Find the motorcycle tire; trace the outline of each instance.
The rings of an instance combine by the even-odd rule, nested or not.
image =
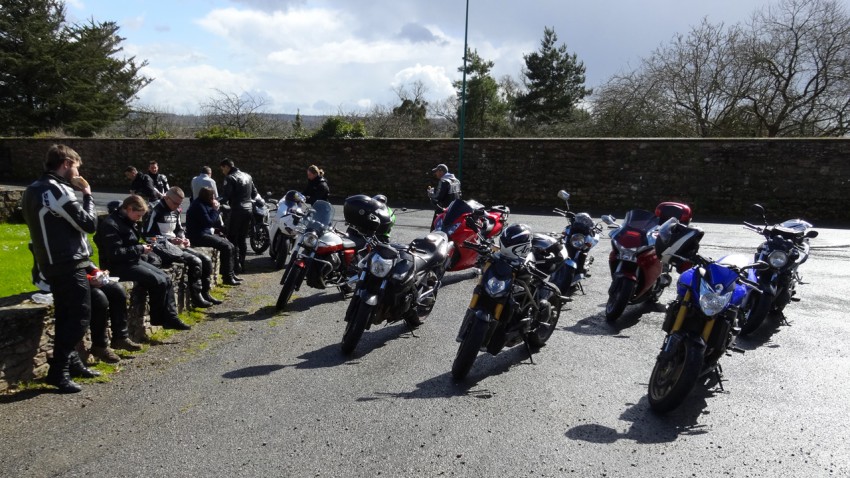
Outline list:
[[[367,325],[371,319],[375,307],[364,303],[358,304],[351,320],[346,323],[346,328],[342,339],[341,348],[343,354],[348,355],[353,353],[363,334]]]
[[[274,249],[275,253],[273,257],[274,261],[274,266],[275,270],[281,270],[285,265],[290,251],[289,244],[289,240],[280,235],[275,239],[275,245]]]
[[[751,308],[743,315],[740,325],[740,335],[748,335],[755,331],[763,322],[770,312],[773,306],[774,297],[768,294],[762,294],[757,297],[755,302]]]
[[[296,266],[291,262],[285,273],[283,285],[276,303],[277,310],[284,310],[286,307],[295,289],[298,288],[303,280],[306,270]]]
[[[535,324],[534,328],[528,336],[528,341],[531,346],[537,348],[543,348],[555,330],[560,317],[561,307],[557,302],[557,298],[551,298],[542,302],[539,316],[548,316],[547,321],[539,320],[535,320]]]
[[[659,413],[666,413],[678,407],[684,400],[698,382],[703,364],[703,348],[688,339],[682,339],[673,356],[670,360],[658,358],[652,372],[648,387],[648,401],[652,410]]]
[[[636,282],[621,276],[615,285],[613,290],[610,294],[606,306],[605,316],[608,322],[616,321],[622,314],[629,301],[634,293],[636,286]]]
[[[249,235],[249,242],[252,249],[256,254],[261,254],[269,248],[270,242],[270,232],[268,226],[264,224],[257,224],[252,227],[251,233]]]
[[[451,372],[454,379],[460,380],[465,378],[471,369],[475,361],[486,336],[488,329],[488,323],[473,318],[473,322],[470,326],[460,345],[452,366]]]

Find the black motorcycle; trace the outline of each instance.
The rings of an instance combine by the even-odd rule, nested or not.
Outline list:
[[[499,247],[497,251],[493,243],[475,244],[467,241],[463,246],[473,248],[485,259],[480,278],[462,322],[457,339],[460,344],[452,366],[452,374],[455,379],[462,379],[468,374],[480,350],[495,355],[507,347],[512,347],[524,342],[531,357],[532,349],[543,347],[554,332],[560,316],[562,303],[568,299],[559,295],[559,288],[546,279],[563,262],[553,249],[564,247],[555,239],[548,244],[538,241],[539,247],[534,247],[534,236],[526,225],[514,224],[505,229],[499,237]],[[534,251],[545,253],[548,257],[535,257]],[[541,271],[538,266],[549,268]]]
[[[383,322],[390,323],[403,320],[412,328],[420,326],[433,309],[446,267],[450,242],[443,232],[433,232],[421,238],[414,239],[409,245],[389,244],[373,239],[371,251],[361,263],[361,271],[356,283],[355,289],[344,318],[346,325],[341,345],[343,354],[352,354],[365,330]]]
[[[809,239],[818,237],[818,231],[811,229],[813,225],[801,219],[793,219],[771,226],[767,224],[764,207],[756,203],[752,208],[760,214],[765,225],[761,227],[745,222],[744,227],[765,236],[765,242],[758,246],[755,256],[756,261],[764,261],[770,266],[768,269],[756,272],[757,280],[762,293],[755,298],[741,322],[741,334],[745,335],[754,332],[769,314],[774,313],[781,314],[786,306],[792,301],[800,300],[796,297],[796,285],[802,282],[797,268],[809,258]]]
[[[587,268],[593,263],[593,257],[589,257],[589,252],[599,241],[599,235],[604,227],[601,222],[596,224],[588,213],[575,213],[570,211],[569,202],[570,194],[566,191],[560,190],[557,197],[565,201],[566,209],[554,209],[554,212],[566,218],[568,222],[561,236],[562,240],[566,247],[567,253],[563,266],[556,271],[551,278],[552,282],[558,285],[562,295],[569,296],[576,290],[582,290],[581,281],[590,275]]]
[[[264,201],[259,198],[255,200],[253,205],[250,223],[249,234],[249,243],[252,250],[257,254],[261,254],[270,246],[269,213],[269,208],[277,208],[277,201],[269,197]]]

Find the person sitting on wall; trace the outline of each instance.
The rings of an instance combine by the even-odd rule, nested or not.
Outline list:
[[[196,250],[190,248],[190,240],[185,237],[184,229],[180,217],[180,206],[184,198],[184,192],[178,187],[172,187],[166,191],[162,199],[154,205],[151,213],[143,225],[143,236],[149,240],[153,239],[157,240],[159,236],[177,247],[172,249],[176,252],[173,257],[163,254],[159,254],[163,261],[164,266],[169,266],[171,261],[183,263],[187,266],[192,303],[196,307],[205,308],[222,302],[210,296],[212,265],[212,261],[208,256]]]
[[[140,237],[136,225],[148,210],[145,200],[139,195],[129,195],[123,202],[120,208],[110,214],[98,224],[94,239],[99,251],[100,267],[111,272],[125,280],[133,281],[147,290],[151,325],[160,325],[168,329],[187,330],[192,328],[180,320],[177,314],[176,302],[171,277],[163,271],[143,260],[142,256],[151,253],[152,245],[140,243]]]
[[[234,273],[234,261],[236,257],[236,247],[219,230],[221,223],[219,209],[220,205],[215,196],[212,188],[204,187],[199,191],[199,195],[191,202],[186,215],[186,235],[193,245],[200,247],[210,247],[219,251],[220,272],[222,276],[224,285],[238,286],[242,282]]]

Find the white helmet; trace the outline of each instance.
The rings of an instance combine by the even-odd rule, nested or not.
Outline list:
[[[510,259],[525,260],[531,251],[533,234],[530,228],[524,224],[512,224],[503,230],[499,238],[500,252],[502,256]]]

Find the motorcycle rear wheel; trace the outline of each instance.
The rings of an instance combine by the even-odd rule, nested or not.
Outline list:
[[[609,298],[606,304],[606,320],[610,322],[616,321],[622,314],[629,301],[634,293],[636,286],[636,282],[624,277],[619,277],[612,293],[610,293]]]
[[[346,324],[346,328],[342,339],[341,348],[343,354],[350,355],[354,351],[362,336],[374,310],[374,306],[369,305],[362,302],[357,305],[352,318]]]
[[[249,242],[252,249],[256,254],[261,254],[270,246],[270,232],[268,226],[264,224],[256,224],[252,226],[251,232],[249,235]]]
[[[457,354],[452,366],[452,375],[455,379],[460,380],[466,377],[471,369],[487,334],[488,328],[488,323],[472,318],[473,322],[470,326],[458,349]]]
[[[655,411],[661,413],[669,412],[679,406],[698,382],[703,363],[703,349],[687,339],[682,339],[671,359],[665,360],[659,357],[656,362],[651,375],[648,388],[648,399],[650,407]]]
[[[740,335],[747,335],[755,331],[762,323],[769,314],[773,306],[774,297],[767,294],[762,294],[757,297],[755,302],[749,311],[744,314],[743,319],[739,325],[741,329]]]
[[[277,310],[283,310],[287,305],[294,291],[302,282],[306,271],[304,268],[298,267],[291,261],[290,264],[285,273],[283,285],[276,303]]]

